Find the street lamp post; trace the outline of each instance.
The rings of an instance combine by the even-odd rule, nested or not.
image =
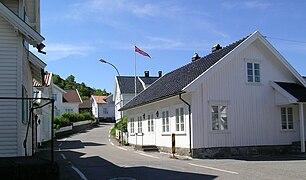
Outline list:
[[[117,67],[113,65],[113,64],[102,59],[98,60],[103,63],[104,63],[108,64],[115,68],[116,72],[117,72],[118,76],[120,76],[120,74],[117,68],[116,68]]]
[[[116,71],[118,75],[119,77],[120,75],[120,74],[117,68],[116,67],[116,66],[109,62],[103,59],[98,60],[103,63],[105,63],[111,65]],[[120,139],[121,137],[121,142],[123,145],[123,131],[121,126],[121,134]],[[123,114],[122,116],[122,110],[120,114],[121,114],[121,120],[123,117],[122,118]],[[120,103],[120,107],[121,105],[121,98],[120,96],[120,102],[119,100]]]

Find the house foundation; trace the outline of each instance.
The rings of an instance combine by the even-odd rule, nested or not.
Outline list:
[[[202,148],[192,149],[192,153],[194,158],[226,158],[241,157],[245,157],[259,155],[273,155],[290,154],[294,154],[299,153],[298,147],[294,144],[290,145],[277,145],[257,146],[253,146],[233,147],[224,147],[206,148]]]

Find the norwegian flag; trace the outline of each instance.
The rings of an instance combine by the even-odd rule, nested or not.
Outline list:
[[[150,58],[151,58],[150,55],[140,49],[136,46],[135,47],[135,52],[137,52],[144,56],[146,56]]]

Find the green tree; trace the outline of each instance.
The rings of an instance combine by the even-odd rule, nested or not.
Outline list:
[[[102,95],[106,95],[107,93],[105,89],[101,90],[102,89],[96,89],[93,93],[93,95],[102,96]]]
[[[69,75],[66,79],[65,81],[65,85],[64,89],[67,90],[76,89],[76,85],[77,83],[75,81],[75,77],[73,75]]]
[[[64,89],[65,85],[65,81],[58,75],[57,74],[53,74],[52,79],[53,77],[53,83],[60,87],[60,88]]]

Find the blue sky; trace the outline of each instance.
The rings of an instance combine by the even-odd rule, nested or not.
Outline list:
[[[58,74],[64,78],[71,74],[75,76],[77,82],[83,82],[89,86],[97,88],[105,89],[109,92],[113,92],[115,69],[109,65],[98,62],[101,57],[117,67],[121,75],[134,75],[134,45],[148,53],[152,59],[137,54],[137,75],[143,75],[144,70],[149,70],[151,75],[156,75],[159,70],[164,74],[190,62],[195,51],[201,56],[207,55],[213,45],[219,43],[224,46],[242,38],[258,30],[265,36],[272,37],[267,40],[279,51],[300,74],[306,75],[306,1],[299,0],[291,1],[272,0],[268,1],[242,1],[170,0],[164,1],[158,0],[53,0],[41,0],[41,34],[46,38],[45,42],[47,55],[38,55],[47,65],[46,70]],[[286,41],[278,39],[293,40]]]

